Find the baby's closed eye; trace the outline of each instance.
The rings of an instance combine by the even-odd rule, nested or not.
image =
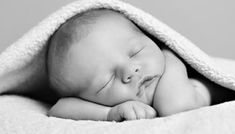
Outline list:
[[[115,78],[115,74],[111,75],[110,77],[102,87],[98,90],[96,94],[100,93],[102,90],[107,88],[111,86],[113,81]]]
[[[146,47],[142,45],[140,46],[141,45],[134,47],[131,51],[129,55],[130,59],[131,58],[135,56],[142,51],[142,50]]]

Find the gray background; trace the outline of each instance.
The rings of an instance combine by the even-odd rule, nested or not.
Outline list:
[[[235,0],[196,0],[192,1],[188,0],[124,0],[138,7],[139,7],[155,16],[159,19],[164,22],[177,31],[188,38],[193,42],[198,45],[201,49],[211,55],[216,56],[235,59],[235,42],[234,38],[235,32],[235,14]],[[64,5],[75,0],[1,0],[0,4],[0,52],[4,50],[8,46],[19,38],[32,27],[44,18]]]

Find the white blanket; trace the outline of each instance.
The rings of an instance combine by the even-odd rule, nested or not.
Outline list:
[[[231,90],[235,90],[235,61],[233,60],[212,57],[208,55],[187,39],[152,16],[126,3],[116,0],[81,0],[70,4],[62,8],[42,21],[4,51],[0,56],[0,93],[10,92],[19,93],[23,91],[30,92],[36,90],[36,87],[45,84],[47,81],[45,67],[47,44],[50,37],[60,25],[64,23],[68,19],[77,14],[83,12],[93,9],[102,8],[110,9],[121,13],[134,22],[141,28],[145,30],[156,38],[162,41],[167,46],[178,54],[187,63],[201,74],[214,82]],[[46,113],[48,106],[32,99],[18,96],[0,96],[0,134],[10,133],[29,134],[36,133],[40,134],[51,133],[70,133],[68,134],[82,133],[169,133],[235,133],[235,102],[229,102],[214,106],[207,107],[166,117],[146,120],[128,121],[120,123],[112,122],[90,121],[77,121],[47,117]]]

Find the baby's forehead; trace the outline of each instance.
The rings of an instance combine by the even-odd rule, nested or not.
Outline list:
[[[86,24],[80,24],[84,26],[78,28],[76,27],[76,32],[77,30],[76,37],[72,35],[75,42],[74,44],[77,44],[78,46],[76,50],[81,50],[76,52],[80,53],[77,55],[85,54],[83,55],[88,55],[88,53],[86,53],[80,52],[84,50],[89,52],[90,48],[93,48],[98,46],[93,44],[98,44],[101,37],[109,35],[114,36],[126,37],[131,36],[135,36],[135,38],[130,40],[125,41],[123,44],[130,44],[134,42],[138,42],[136,34],[137,35],[143,34],[139,28],[132,22],[123,15],[117,12],[109,10],[101,10],[97,12],[90,12],[87,17],[93,17],[92,23]],[[92,40],[96,43],[94,43],[88,42],[91,44],[84,44],[80,41],[84,39],[89,35],[96,31],[106,31],[104,32],[103,32],[97,36],[95,36],[99,38],[92,38],[90,35],[89,41]],[[108,40],[109,42],[110,43],[106,45],[112,44],[116,44],[114,43],[119,42],[119,40]],[[125,49],[127,49],[127,47],[123,47],[122,49],[114,49],[117,53],[117,51],[121,51]],[[102,41],[99,45],[100,48],[104,44]],[[113,47],[107,46],[106,49],[113,49]],[[93,49],[94,52],[98,51],[98,49]],[[71,49],[75,48],[70,46],[70,50]],[[89,45],[89,49],[85,49],[83,48],[88,48]],[[115,32],[116,29],[119,32]],[[122,35],[122,33],[125,33],[125,35]],[[82,32],[86,32],[87,33],[82,33]],[[78,34],[83,34],[83,37],[82,35]],[[77,26],[75,25],[72,27]],[[112,54],[111,52],[110,55]]]
[[[85,38],[91,33],[99,30],[101,31],[106,29],[107,26],[111,29],[106,30],[107,32],[108,33],[100,34],[100,37],[105,36],[104,34],[111,34],[114,36],[122,33],[118,33],[114,31],[112,32],[114,33],[110,33],[113,27],[118,29],[122,29],[124,31],[128,31],[130,35],[143,34],[141,30],[130,20],[123,15],[115,11],[109,10],[93,10],[95,11],[90,11],[82,16],[80,16],[74,19],[78,19],[79,22],[74,24],[74,22],[66,22],[68,23],[64,25],[66,26],[61,28],[66,29],[61,32],[62,33],[68,33],[70,37],[69,37],[71,41],[67,41],[70,42],[75,42],[75,44],[83,44],[79,42]],[[58,40],[65,40],[69,39],[66,36]],[[100,24],[104,27],[102,27],[96,26]],[[82,45],[81,45],[82,48],[86,46]],[[96,39],[92,38],[90,39],[94,40]],[[72,44],[74,43],[70,43],[70,45]]]

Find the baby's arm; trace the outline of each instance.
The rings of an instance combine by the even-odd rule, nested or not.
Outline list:
[[[101,105],[91,102],[87,101],[77,98],[64,98],[62,99],[61,99],[49,110],[48,115],[63,118],[67,118],[77,120],[101,120],[110,121],[114,120],[117,121],[128,120],[141,119],[152,118],[156,117],[156,113],[154,109],[151,107],[141,102],[135,101],[128,101],[112,107],[109,107]]]
[[[63,98],[59,99],[57,103],[49,110],[48,115],[62,118],[67,118],[77,120],[107,120],[108,114],[111,108],[106,106],[101,105],[87,101],[77,98],[67,97],[69,98]]]

